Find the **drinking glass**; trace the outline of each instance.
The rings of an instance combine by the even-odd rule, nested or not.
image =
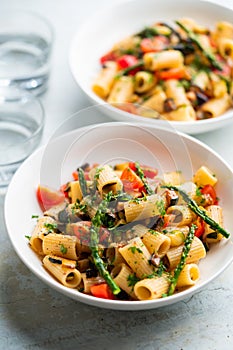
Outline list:
[[[39,94],[45,91],[47,87],[49,76],[51,50],[53,39],[53,30],[49,22],[38,14],[22,11],[1,11],[0,12],[0,86],[6,86],[15,85],[23,89]]]
[[[22,162],[31,154],[40,143],[44,126],[45,115],[43,107],[39,99],[34,95],[23,90],[12,87],[0,87],[0,193],[4,193],[13,175]]]

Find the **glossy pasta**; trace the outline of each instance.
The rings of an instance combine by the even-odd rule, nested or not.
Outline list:
[[[172,25],[164,23],[155,23],[113,45],[112,49],[100,58],[101,68],[92,86],[93,91],[101,98],[118,108],[143,117],[183,122],[194,121],[219,117],[232,107],[233,75],[233,24],[222,21],[217,22],[214,28],[209,28],[189,18],[181,18]]]
[[[57,204],[50,192],[46,202],[47,206],[52,201],[50,206],[37,221],[30,240],[30,246],[41,258],[44,268],[59,282],[64,286],[92,296],[110,299],[134,301],[151,300],[171,296],[171,285],[177,293],[196,284],[201,277],[201,272],[197,263],[206,257],[207,250],[224,238],[226,232],[223,227],[223,213],[215,191],[215,186],[218,180],[209,168],[203,166],[196,170],[192,180],[184,178],[181,172],[175,171],[159,175],[157,170],[148,166],[142,166],[137,162],[131,162],[114,165],[91,165],[86,164],[73,173],[74,178],[63,186],[64,202]],[[205,221],[203,217],[193,212],[179,191],[183,191],[189,199],[195,201],[197,207],[216,224],[221,225],[222,231]],[[170,189],[172,185],[177,187]],[[43,203],[39,202],[42,208]]]

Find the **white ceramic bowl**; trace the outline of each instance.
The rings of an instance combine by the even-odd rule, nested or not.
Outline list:
[[[223,207],[225,226],[229,233],[233,231],[232,213],[233,201],[233,175],[232,171],[222,158],[202,143],[189,136],[172,131],[154,127],[146,127],[139,124],[107,123],[82,128],[66,134],[56,139],[37,151],[25,161],[14,176],[7,193],[5,203],[5,217],[8,233],[15,250],[21,259],[32,272],[50,286],[60,292],[78,301],[104,308],[124,310],[133,310],[150,309],[174,303],[190,296],[205,286],[220,274],[233,261],[233,248],[232,241],[224,239],[210,250],[205,258],[200,263],[201,278],[195,286],[185,291],[166,298],[159,299],[154,301],[121,301],[100,299],[80,293],[76,290],[64,287],[46,272],[37,256],[30,248],[24,235],[30,235],[35,224],[35,220],[31,219],[32,214],[42,214],[36,199],[35,191],[39,183],[55,188],[70,180],[72,171],[78,166],[85,162],[94,163],[114,163],[127,160],[136,160],[158,168],[160,174],[165,171],[182,170],[186,178],[190,179],[195,171],[203,164],[210,167],[215,173],[218,178],[217,191]]]
[[[182,17],[191,17],[201,23],[209,27],[213,27],[216,22],[220,20],[226,20],[232,22],[233,14],[232,10],[216,4],[204,1],[180,0],[165,0],[161,1],[147,0],[135,0],[131,1],[125,1],[113,6],[109,6],[105,9],[90,17],[74,36],[71,46],[69,61],[71,69],[74,79],[94,104],[102,104],[101,110],[113,119],[125,122],[143,122],[153,125],[160,125],[162,121],[137,116],[123,111],[103,102],[92,90],[93,81],[100,70],[99,59],[102,55],[110,50],[115,43],[126,37],[139,31],[146,26],[157,21],[170,22]],[[178,130],[186,133],[193,134],[202,133],[226,126],[233,121],[233,110],[229,110],[223,115],[216,118],[191,122],[170,122]]]

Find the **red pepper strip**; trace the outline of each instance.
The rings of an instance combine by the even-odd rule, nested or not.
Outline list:
[[[205,231],[205,224],[203,220],[199,218],[197,221],[196,225],[197,227],[195,231],[195,236],[199,238],[200,237],[202,236]]]
[[[191,77],[189,73],[187,71],[185,67],[181,67],[177,68],[172,68],[167,70],[161,71],[156,72],[156,77],[160,80],[164,80],[175,79],[177,80],[182,79],[191,79]]]
[[[115,298],[108,285],[106,284],[108,283],[100,283],[102,284],[97,284],[90,287],[91,293],[94,296],[98,298],[109,299],[111,300],[115,299]]]
[[[120,57],[115,61],[119,64],[118,65],[120,70],[125,69],[132,66],[136,65],[138,62],[138,58],[132,55],[124,55]],[[139,67],[134,69],[133,69],[127,74],[131,75],[135,75],[140,69]]]
[[[115,61],[117,57],[115,53],[112,51],[111,51],[107,53],[100,58],[100,62],[102,65],[108,61]]]

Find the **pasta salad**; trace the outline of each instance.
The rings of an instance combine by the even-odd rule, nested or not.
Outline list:
[[[85,164],[72,174],[74,179],[63,185],[59,191],[55,191],[41,185],[37,188],[37,198],[44,215],[38,218],[35,227],[29,239],[30,246],[41,258],[44,268],[55,278],[66,287],[73,288],[80,292],[100,298],[131,301],[152,300],[170,296],[187,288],[194,286],[201,277],[198,262],[205,257],[212,244],[216,244],[221,240],[229,237],[229,233],[223,228],[223,216],[215,188],[218,179],[205,165],[198,169],[190,181],[185,180],[180,171],[166,172],[160,178],[156,169],[133,162],[117,164],[113,167],[109,165]]]
[[[172,121],[195,121],[217,117],[223,114],[232,107],[233,87],[233,24],[220,20],[212,30],[196,22],[190,18],[181,18],[172,25],[160,22],[145,28],[141,31],[130,36],[115,44],[112,49],[99,59],[102,67],[92,86],[93,91],[101,98],[112,105],[123,110],[143,117],[161,119]]]

